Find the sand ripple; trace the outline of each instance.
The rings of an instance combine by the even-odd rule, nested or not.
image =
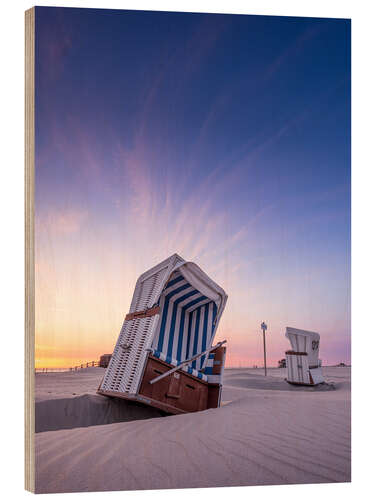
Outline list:
[[[65,429],[38,433],[36,437],[37,492],[60,492],[93,491],[248,485],[336,482],[350,481],[350,394],[349,389],[350,371],[342,386],[333,391],[321,392],[307,392],[272,389],[259,386],[254,389],[246,387],[246,383],[252,384],[254,378],[240,373],[240,378],[246,381],[239,387],[235,386],[229,376],[222,395],[229,403],[219,409],[191,414]],[[85,400],[75,418],[84,420],[84,411],[90,411],[91,400]],[[342,378],[346,373],[340,372]]]

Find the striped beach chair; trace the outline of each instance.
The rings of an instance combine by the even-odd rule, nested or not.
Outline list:
[[[289,339],[293,350],[286,351],[287,381],[292,384],[301,385],[315,385],[324,382],[321,365],[321,360],[319,360],[319,349],[320,335],[314,332],[287,327],[285,336]]]
[[[117,342],[108,367],[98,390],[100,394],[138,401],[158,408],[170,413],[182,413],[219,407],[226,349],[224,345],[225,341],[213,344],[218,325],[226,304],[227,296],[223,289],[208,277],[195,263],[188,262],[175,254],[140,276],[137,281],[129,312],[126,316]]]

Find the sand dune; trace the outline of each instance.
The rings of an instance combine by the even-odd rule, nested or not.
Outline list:
[[[295,388],[284,382],[285,370],[270,370],[270,376],[265,379],[259,370],[227,370],[223,395],[224,407],[192,414],[109,423],[108,415],[112,418],[110,405],[99,421],[108,425],[95,425],[37,433],[36,438],[36,492],[59,492],[196,487],[302,483],[341,482],[350,480],[350,368],[329,368],[324,370],[327,380],[335,385],[335,390],[316,390],[309,388]],[[81,376],[86,389],[91,382],[93,394],[103,372],[99,370],[89,373],[67,374],[59,387],[58,378],[61,374],[54,374],[53,391],[47,390],[50,374],[37,375],[37,400],[42,403],[46,399],[67,399],[67,382],[85,403],[80,408],[80,412],[91,411],[92,397],[81,397],[79,380]],[[135,410],[132,404],[126,403],[116,416],[127,418],[132,410],[135,417],[140,409]],[[88,425],[86,417],[77,414],[75,423],[83,421]],[[60,424],[66,425],[61,415]],[[71,394],[73,401],[78,399]]]

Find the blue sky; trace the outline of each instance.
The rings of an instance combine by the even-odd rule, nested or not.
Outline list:
[[[350,20],[256,16],[168,13],[58,8],[36,8],[36,171],[37,305],[37,338],[42,360],[59,358],[52,353],[63,352],[65,362],[109,350],[117,337],[138,274],[174,252],[198,263],[228,292],[229,301],[218,335],[229,339],[229,361],[233,364],[254,364],[261,359],[259,324],[264,319],[270,324],[270,357],[275,362],[283,356],[285,325],[321,332],[322,358],[327,362],[350,361]],[[71,339],[62,347],[61,338]]]

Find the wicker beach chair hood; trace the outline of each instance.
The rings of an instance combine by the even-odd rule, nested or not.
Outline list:
[[[132,395],[138,393],[146,360],[149,354],[174,366],[210,348],[216,333],[218,325],[226,304],[227,298],[225,291],[194,263],[185,261],[176,253],[139,277],[136,284],[129,312],[126,316],[110,362],[101,385],[102,391]],[[202,356],[183,369],[199,379],[207,380],[204,370],[211,356]]]

